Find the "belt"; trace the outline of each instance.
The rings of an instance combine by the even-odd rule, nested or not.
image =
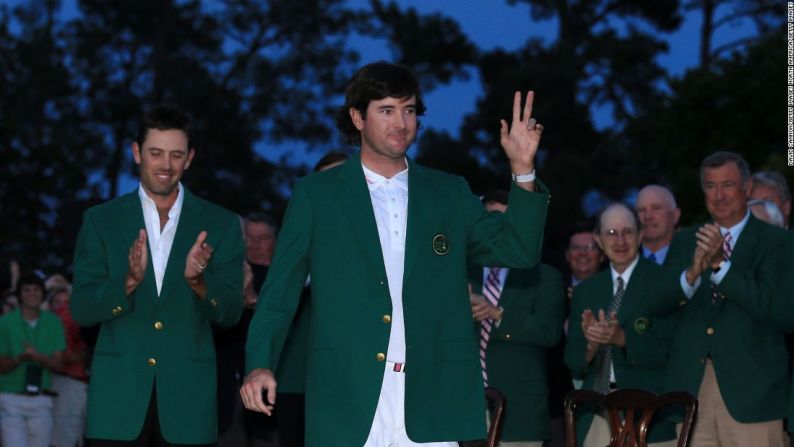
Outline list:
[[[391,371],[404,373],[405,371],[405,363],[400,363],[388,361],[386,361],[386,366],[393,370]]]

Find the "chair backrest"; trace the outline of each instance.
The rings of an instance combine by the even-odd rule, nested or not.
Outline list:
[[[503,393],[497,389],[492,387],[485,387],[485,396],[490,418],[490,425],[486,442],[486,447],[497,447],[501,435],[501,431],[504,418],[504,412],[506,403],[506,399]]]
[[[595,404],[607,412],[611,433],[609,447],[647,447],[647,433],[652,417],[657,410],[668,405],[681,405],[685,408],[683,424],[678,440],[678,447],[686,447],[689,438],[697,409],[697,400],[691,393],[680,391],[659,395],[644,390],[634,389],[617,389],[605,395],[589,390],[574,390],[566,396],[565,409],[566,447],[572,447],[576,446],[575,411],[586,403]]]

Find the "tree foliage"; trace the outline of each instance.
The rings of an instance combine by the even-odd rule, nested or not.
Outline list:
[[[477,76],[482,85],[475,112],[464,117],[459,133],[422,129],[417,159],[424,164],[466,176],[475,192],[508,187],[508,167],[498,142],[499,119],[509,118],[514,89],[537,91],[535,114],[546,127],[537,164],[539,175],[553,193],[546,238],[548,254],[560,255],[566,226],[592,212],[592,196],[617,200],[650,181],[672,185],[684,209],[684,221],[693,222],[703,219],[702,199],[695,192],[699,161],[712,150],[727,149],[743,153],[754,168],[784,169],[783,95],[770,86],[783,86],[782,16],[778,3],[737,0],[657,0],[507,0],[528,7],[527,27],[535,20],[554,21],[558,33],[550,39],[530,39],[516,51],[480,48],[445,11],[424,14],[395,2],[371,0],[365,8],[353,9],[346,0],[201,1],[197,0],[76,0],[73,12],[56,0],[34,0],[0,8],[0,257],[19,257],[25,265],[60,271],[68,265],[81,214],[87,206],[117,196],[132,187],[136,172],[128,149],[143,109],[164,100],[184,105],[195,116],[197,156],[184,180],[191,191],[240,213],[262,208],[280,217],[292,183],[306,168],[268,161],[260,155],[274,145],[338,149],[333,121],[346,81],[360,60],[352,42],[359,36],[387,41],[391,53],[381,57],[403,63],[417,71],[425,93],[441,85]],[[711,33],[731,20],[731,14],[713,15],[710,29],[700,32],[708,61],[675,79],[657,61],[667,48],[664,35],[678,29],[683,12],[709,7],[732,5],[734,16],[752,19],[759,33],[728,48],[712,48]]]

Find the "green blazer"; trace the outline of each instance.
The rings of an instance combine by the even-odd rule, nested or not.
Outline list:
[[[130,297],[126,297],[125,276],[128,269],[128,252],[140,229],[145,227],[138,190],[85,211],[75,250],[74,289],[70,304],[73,319],[83,326],[102,324],[92,363],[88,395],[87,438],[133,440],[140,433],[152,391],[155,385],[161,430],[167,442],[182,444],[215,442],[217,435],[215,354],[210,323],[230,325],[236,322],[242,310],[242,270],[244,249],[239,221],[235,215],[185,191],[183,206],[159,297],[156,288],[150,253],[145,278]],[[206,299],[198,300],[183,278],[186,255],[203,229],[208,233],[207,241],[215,250],[204,275],[207,286]]]
[[[773,317],[780,295],[779,285],[782,279],[783,254],[786,232],[751,216],[733,248],[730,269],[716,289],[718,300],[712,305],[711,270],[703,273],[700,285],[691,300],[686,297],[680,285],[680,275],[691,263],[695,247],[696,228],[681,231],[675,236],[665,262],[675,294],[659,308],[664,312],[675,312],[678,326],[672,343],[666,381],[668,390],[685,390],[697,396],[705,368],[704,362],[707,357],[712,359],[719,388],[728,411],[734,419],[745,424],[780,419],[786,416],[788,389],[788,357],[783,336]]]
[[[664,369],[667,360],[669,340],[674,332],[671,321],[655,317],[653,311],[659,300],[670,292],[659,286],[663,273],[662,268],[640,256],[626,287],[618,317],[618,321],[625,332],[625,348],[611,347],[613,365],[618,388],[644,389],[656,393],[663,392]],[[574,288],[565,354],[565,361],[574,377],[583,379],[583,389],[592,389],[597,370],[598,353],[589,364],[585,361],[586,341],[581,329],[582,314],[585,309],[590,309],[595,315],[601,309],[607,312],[613,297],[612,270],[608,267]],[[651,427],[648,436],[649,442],[660,442],[676,438],[674,423],[657,420]],[[593,409],[583,409],[577,419],[577,439],[580,446],[590,427],[594,414]]]
[[[489,385],[498,389],[506,395],[507,403],[501,440],[505,442],[540,441],[551,437],[551,421],[548,409],[548,387],[546,381],[546,350],[558,342],[562,333],[566,299],[561,274],[549,265],[540,264],[529,270],[512,269],[508,271],[499,302],[504,311],[499,327],[493,326],[486,354]],[[483,267],[476,267],[470,276],[473,289],[477,294],[482,292]],[[477,338],[481,326],[478,322],[475,326]]]
[[[249,330],[246,352],[248,369],[261,368],[277,370],[279,354],[297,306],[306,275],[311,274],[312,288],[306,384],[306,445],[325,447],[363,445],[371,428],[385,368],[381,359],[388,346],[392,307],[373,208],[358,155],[341,166],[302,178],[295,187],[276,246],[274,258]],[[485,437],[484,402],[476,339],[472,330],[467,281],[467,261],[527,268],[538,263],[548,200],[546,193],[531,193],[514,186],[510,193],[510,209],[506,214],[486,213],[463,179],[418,165],[409,160],[409,195],[403,297],[406,344],[406,374],[405,406],[407,434],[416,442],[477,439]]]

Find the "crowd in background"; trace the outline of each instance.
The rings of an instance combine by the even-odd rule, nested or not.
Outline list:
[[[670,251],[674,238],[683,237],[677,224],[681,215],[672,192],[660,185],[645,185],[632,205],[613,204],[592,221],[579,223],[569,230],[563,275],[547,264],[522,274],[475,266],[471,269],[472,311],[477,331],[482,321],[500,323],[490,327],[482,349],[483,367],[491,377],[491,385],[504,389],[509,398],[504,440],[512,445],[563,445],[562,406],[565,394],[575,388],[643,387],[660,393],[670,381],[664,376],[684,374],[669,371],[680,343],[695,343],[694,338],[681,340],[687,317],[663,318],[654,310],[633,310],[631,321],[617,317],[624,294],[638,289],[617,284],[600,307],[590,305],[599,301],[598,275],[630,267],[629,275],[662,275],[644,264],[670,265],[679,253]],[[9,263],[11,286],[3,292],[0,325],[0,425],[5,440],[28,436],[33,443],[37,435],[47,431],[50,445],[68,447],[82,444],[92,346],[97,328],[81,328],[73,321],[68,305],[72,285],[61,273],[21,272],[16,262]],[[218,379],[219,446],[303,446],[303,382],[301,372],[305,365],[310,278],[278,368],[279,402],[274,418],[244,410],[238,392],[245,374],[244,349],[247,332],[274,251],[279,225],[265,213],[253,213],[241,219],[246,247],[243,293],[244,310],[239,322],[230,328],[214,328]],[[781,396],[770,402],[764,392],[788,395],[790,385],[789,356],[775,350],[785,345],[784,327],[762,319],[770,328],[767,339],[757,335],[757,326],[741,319],[754,312],[748,304],[729,323],[736,327],[719,327],[722,310],[705,323],[709,346],[701,361],[716,383],[722,410],[743,423],[784,422],[779,407],[766,414],[741,400],[761,400],[773,408]],[[750,188],[745,196],[731,184],[703,184],[707,208],[716,222],[726,205],[735,212],[750,212],[755,218],[742,217],[745,227],[749,218],[787,229],[791,210],[791,194],[782,174],[766,171],[753,174]],[[785,383],[768,383],[758,396],[731,397],[734,373],[719,363],[714,331],[728,331],[757,343],[747,355],[760,356],[759,352],[774,351],[758,374],[772,377],[782,370]],[[493,191],[482,197],[488,210],[503,211],[507,206],[507,192]],[[651,439],[663,446],[675,436],[675,425],[659,422]],[[785,288],[752,292],[771,295],[770,305],[785,314]],[[623,354],[612,354],[607,377],[598,377],[605,346],[620,346]],[[314,171],[327,169],[345,161],[345,154],[331,153],[320,161]],[[740,160],[728,157],[715,167],[735,164],[740,184],[746,182]],[[661,353],[663,357],[638,367],[639,351]],[[793,262],[783,246],[775,249],[784,269]],[[589,421],[581,433],[582,438],[590,439],[597,423]],[[763,274],[737,262],[735,267],[757,277]],[[654,293],[649,289],[638,298],[650,306]],[[721,292],[714,286],[706,293],[719,301]],[[761,250],[767,245],[758,242],[745,250]],[[782,425],[767,429],[767,434],[782,431]],[[741,350],[742,342],[733,341],[730,349]],[[694,395],[705,386],[698,377]],[[701,415],[710,411],[701,397]],[[744,387],[742,393],[753,393],[753,387]],[[651,333],[663,340],[647,340]],[[628,321],[622,327],[611,320]],[[641,371],[636,379],[630,371]]]

